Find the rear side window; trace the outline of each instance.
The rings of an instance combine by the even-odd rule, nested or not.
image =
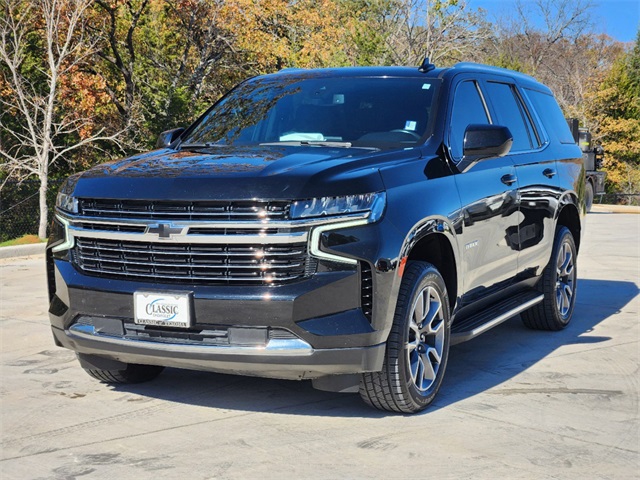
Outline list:
[[[528,117],[520,99],[514,90],[513,86],[505,83],[487,82],[487,90],[497,117],[495,123],[508,127],[513,137],[513,145],[511,149],[512,152],[531,150],[534,144],[537,148],[537,140],[531,141],[535,136],[531,129]]]
[[[482,99],[475,81],[464,81],[456,87],[452,110],[450,134],[449,140],[451,154],[454,160],[458,161],[462,158],[463,150],[464,133],[468,125],[473,124],[490,124],[489,119]]]
[[[525,89],[528,96],[537,112],[544,127],[549,135],[556,136],[561,143],[568,144],[576,143],[575,142],[564,116],[554,97],[548,94],[529,89]]]

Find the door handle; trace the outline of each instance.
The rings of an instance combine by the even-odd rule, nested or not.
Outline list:
[[[517,178],[516,175],[512,174],[506,174],[501,177],[501,182],[509,186],[516,182]]]
[[[543,175],[544,175],[549,178],[551,178],[556,175],[557,171],[556,170],[551,168],[548,168],[543,171]]]

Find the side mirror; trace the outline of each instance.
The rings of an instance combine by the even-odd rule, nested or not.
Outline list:
[[[184,128],[177,128],[162,132],[159,136],[156,143],[156,147],[157,149],[169,147],[185,130]]]
[[[500,125],[478,124],[470,124],[465,131],[463,149],[463,157],[458,166],[461,172],[465,172],[479,162],[487,159],[505,156],[510,150],[513,143],[513,136],[508,128]]]

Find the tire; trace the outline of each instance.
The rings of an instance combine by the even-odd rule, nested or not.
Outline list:
[[[566,327],[570,323],[575,305],[577,281],[577,270],[576,265],[577,253],[574,239],[569,229],[563,226],[559,226],[556,231],[553,250],[551,259],[544,272],[538,287],[544,295],[544,300],[520,314],[524,324],[530,329],[557,331]]]
[[[594,188],[591,182],[587,180],[585,188],[585,202],[586,212],[588,213],[591,211],[594,199]]]
[[[367,404],[381,410],[404,413],[413,413],[423,410],[432,403],[441,385],[447,364],[450,339],[450,311],[446,288],[443,278],[435,267],[429,263],[413,261],[407,264],[400,288],[392,328],[387,342],[384,362],[382,371],[362,374],[360,385],[360,395]]]
[[[131,384],[147,382],[156,378],[164,369],[164,367],[147,365],[131,364],[127,364],[126,368],[119,370],[108,370],[88,368],[84,368],[85,372],[92,377],[104,383],[111,384]]]

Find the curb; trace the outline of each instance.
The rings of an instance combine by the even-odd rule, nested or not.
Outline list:
[[[619,213],[640,214],[640,207],[636,206],[618,205],[597,204],[593,204],[592,207],[591,212],[598,213]]]
[[[46,243],[39,243],[35,244],[1,247],[0,248],[0,259],[26,256],[35,255],[41,254],[45,252]]]

